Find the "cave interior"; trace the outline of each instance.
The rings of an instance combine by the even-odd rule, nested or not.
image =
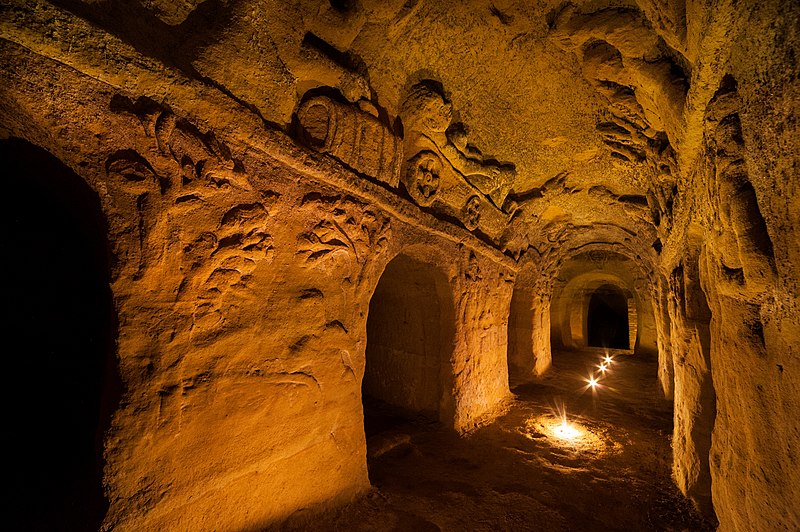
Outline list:
[[[725,530],[800,530],[800,66],[800,3],[700,0],[293,0],[284,2],[245,0],[5,0],[0,9],[0,163],[13,194],[4,195],[7,339],[5,448],[11,449],[11,511],[5,520],[16,530]]]

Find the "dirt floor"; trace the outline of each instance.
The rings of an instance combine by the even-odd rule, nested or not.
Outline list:
[[[656,362],[614,352],[614,361],[594,391],[586,383],[604,354],[594,349],[576,353],[554,353],[554,369],[535,383],[513,388],[516,396],[507,413],[489,425],[462,437],[423,420],[393,424],[391,418],[367,420],[367,433],[383,430],[368,439],[370,480],[375,488],[364,498],[301,527],[305,530],[379,531],[477,530],[486,531],[517,530],[627,530],[708,530],[713,529],[698,516],[670,479],[672,416],[672,404],[661,397],[656,378]],[[570,427],[578,431],[571,440],[562,431],[564,411]]]

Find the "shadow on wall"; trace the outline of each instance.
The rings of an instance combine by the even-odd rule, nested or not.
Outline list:
[[[3,225],[7,229],[5,306],[6,344],[18,347],[6,350],[4,396],[8,417],[3,435],[4,447],[11,462],[11,522],[31,530],[97,530],[108,507],[102,488],[102,459],[103,439],[120,394],[119,373],[114,354],[117,327],[109,283],[109,248],[99,198],[80,177],[49,153],[26,142],[16,139],[0,141],[0,160],[7,179],[2,209]]]
[[[371,299],[367,327],[366,367],[362,385],[365,419],[365,430],[367,439],[409,419],[421,417],[447,424],[452,419],[452,371],[450,364],[455,320],[451,290],[445,276],[432,266],[405,255],[399,255],[386,268]]]

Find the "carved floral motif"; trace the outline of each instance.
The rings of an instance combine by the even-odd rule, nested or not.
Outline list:
[[[409,163],[407,169],[407,190],[416,203],[421,206],[430,206],[433,202],[439,189],[442,166],[441,160],[432,152],[424,151],[415,156]]]
[[[477,228],[479,224],[481,216],[481,202],[479,196],[472,196],[466,202],[462,210],[462,219],[465,225],[468,229],[473,230]]]
[[[299,236],[297,254],[303,256],[307,263],[316,264],[331,258],[340,253],[359,264],[363,264],[368,256],[381,253],[384,249],[390,234],[390,222],[388,218],[376,210],[350,196],[334,196],[330,197],[312,194],[303,199],[303,208],[317,213],[311,219],[319,220],[307,231]]]

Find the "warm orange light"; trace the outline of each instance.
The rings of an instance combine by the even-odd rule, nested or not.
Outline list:
[[[589,386],[593,387],[593,388],[597,386],[598,382],[598,381],[595,377],[591,377],[588,382],[589,384]]]
[[[601,372],[605,372],[607,370],[607,366],[604,362],[604,364],[600,364],[599,368]]]
[[[559,424],[557,424],[552,427],[553,434],[557,437],[561,439],[568,440],[572,440],[577,438],[581,436],[581,432],[578,428],[568,423],[565,419]]]
[[[613,360],[609,355],[605,355],[603,361],[605,365],[610,365]]]

